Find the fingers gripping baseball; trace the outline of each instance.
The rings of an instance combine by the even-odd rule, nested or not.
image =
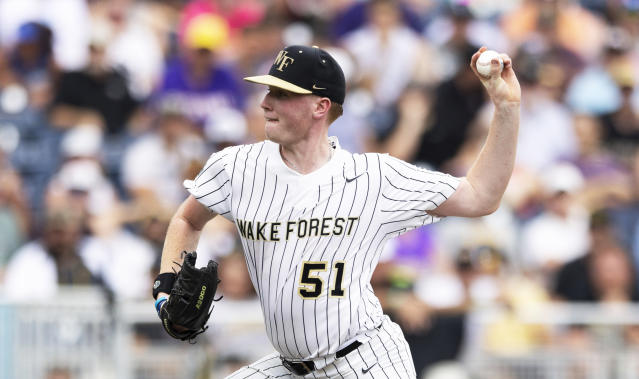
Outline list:
[[[512,66],[512,60],[506,53],[496,54],[490,51],[484,46],[479,49],[471,58],[470,67],[480,80],[486,89],[491,99],[496,105],[500,105],[510,103],[519,103],[521,99],[521,89]],[[489,60],[490,62],[489,70],[484,64]]]

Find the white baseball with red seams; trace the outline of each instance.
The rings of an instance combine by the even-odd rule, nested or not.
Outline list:
[[[500,67],[499,74],[503,68],[503,61],[499,53],[493,50],[486,50],[480,55],[476,62],[476,66],[477,70],[482,76],[486,77],[490,77],[491,69],[491,63],[494,58],[499,59]]]

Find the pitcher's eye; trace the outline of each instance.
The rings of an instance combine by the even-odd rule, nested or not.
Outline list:
[[[284,98],[289,97],[289,95],[286,91],[280,90],[270,90],[269,92],[273,97],[280,98]]]
[[[269,88],[268,92],[271,97],[281,99],[285,99],[294,97],[296,94],[293,93],[280,88],[274,87],[269,87]]]

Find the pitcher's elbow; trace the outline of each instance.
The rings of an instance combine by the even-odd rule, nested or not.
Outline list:
[[[500,205],[500,202],[498,202],[493,205],[494,206],[489,207],[485,215],[489,215],[492,214],[497,211]]]
[[[492,214],[497,211],[499,207],[501,202],[501,198],[494,200],[486,201],[480,209],[479,214],[480,212],[480,216],[486,216]]]

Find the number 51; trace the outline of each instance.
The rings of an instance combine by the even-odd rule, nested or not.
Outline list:
[[[311,299],[320,297],[323,287],[323,280],[317,273],[327,270],[328,262],[307,262],[302,263],[299,291],[299,295],[305,299]],[[340,261],[333,263],[334,277],[334,282],[332,288],[329,293],[329,296],[334,297],[343,297],[345,292],[342,286],[345,263],[346,262]]]

